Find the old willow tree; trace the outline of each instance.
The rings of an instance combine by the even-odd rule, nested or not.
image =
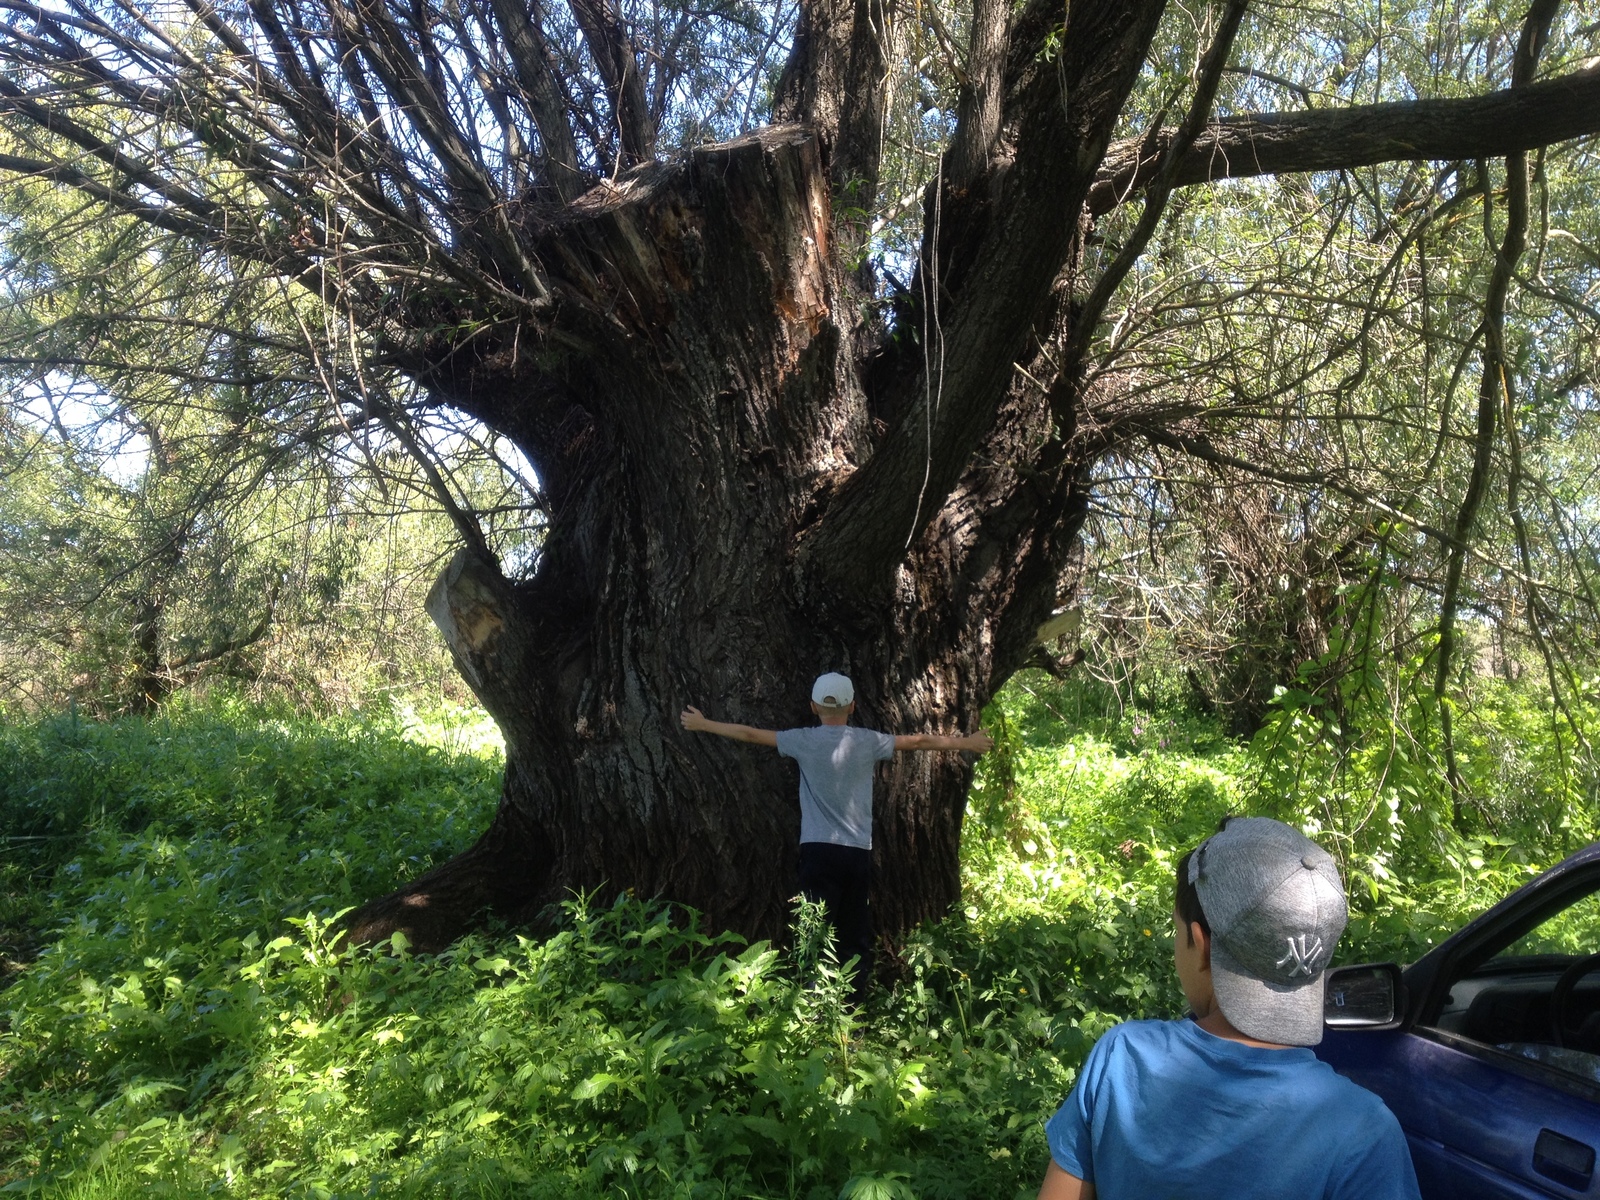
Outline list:
[[[804,721],[805,682],[825,668],[852,673],[866,723],[904,731],[969,728],[1001,682],[1036,654],[1084,520],[1093,466],[1132,432],[1094,419],[1096,390],[1129,386],[1094,360],[1103,314],[1157,231],[1173,196],[1231,177],[1338,172],[1385,162],[1503,160],[1509,203],[1527,205],[1528,151],[1600,132],[1600,72],[1583,59],[1588,30],[1544,0],[1527,13],[1454,9],[1365,18],[1240,3],[1168,11],[1162,0],[978,0],[944,9],[889,0],[800,0],[798,7],[565,0],[0,0],[0,165],[18,194],[66,188],[90,217],[124,224],[127,252],[199,251],[213,285],[282,280],[284,301],[246,346],[283,348],[272,329],[304,334],[301,367],[235,365],[233,382],[268,369],[326,392],[329,432],[375,430],[446,461],[450,447],[409,437],[408,411],[448,407],[516,445],[534,467],[545,532],[536,557],[501,555],[473,512],[453,504],[464,542],[429,600],[462,673],[505,732],[508,763],[499,814],[474,847],[352,917],[364,937],[404,928],[422,946],[441,946],[486,910],[526,920],[574,888],[631,889],[696,904],[719,923],[765,935],[782,929],[794,876],[795,785],[776,758],[676,728],[686,702],[732,719],[779,727]],[[890,932],[945,911],[958,893],[958,844],[971,764],[952,756],[906,756],[881,781],[876,832],[878,917]],[[1192,403],[1143,408],[1137,435],[1194,447]],[[1426,69],[1385,91],[1384,70],[1404,46]],[[1373,74],[1370,103],[1343,84]]]

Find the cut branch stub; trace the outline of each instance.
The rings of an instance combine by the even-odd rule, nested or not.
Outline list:
[[[748,314],[753,322],[772,309],[812,333],[831,310],[831,207],[815,134],[800,125],[772,126],[730,142],[700,147],[682,165],[649,165],[597,186],[570,206],[562,220],[545,231],[536,248],[584,311],[575,319],[588,337],[644,338],[665,348],[662,341],[726,303],[734,275],[765,275],[773,289],[769,302]],[[723,251],[708,258],[708,249],[719,246]]]
[[[456,666],[473,691],[493,710],[494,680],[505,673],[499,661],[509,608],[509,586],[499,571],[468,549],[457,550],[426,596],[425,607],[451,651]]]

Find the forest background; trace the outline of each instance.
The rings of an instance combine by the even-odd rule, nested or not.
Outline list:
[[[429,590],[461,544],[490,547],[510,579],[537,573],[550,510],[543,482],[511,439],[390,372],[352,398],[365,348],[339,308],[282,289],[23,172],[0,188],[0,974],[0,1183],[50,1195],[1008,1196],[1032,1194],[1045,1164],[1041,1127],[1095,1036],[1120,1018],[1176,1012],[1170,945],[1171,863],[1229,811],[1275,815],[1304,827],[1340,857],[1354,913],[1339,959],[1412,958],[1462,919],[1596,835],[1595,363],[1600,327],[1595,141],[1579,137],[1520,158],[1391,163],[1231,182],[1134,213],[1100,212],[1084,253],[1112,268],[1138,247],[1081,351],[1093,376],[1076,434],[1101,438],[1086,477],[1083,525],[1029,659],[984,712],[999,746],[979,767],[961,831],[961,896],[948,917],[896,937],[882,985],[864,1012],[847,1012],[812,912],[775,941],[747,941],[648,898],[573,895],[542,937],[494,923],[438,955],[415,955],[403,934],[360,949],[336,943],[336,918],[464,851],[496,811],[505,751],[426,613]],[[1254,10],[1216,78],[1219,112],[1461,96],[1596,69],[1600,28],[1579,6],[1383,5]],[[877,188],[835,211],[859,229],[862,321],[931,348],[913,302],[925,223],[983,38],[972,7],[899,6]],[[618,6],[635,38],[680,55],[660,58],[664,138],[684,147],[750,130],[772,114],[794,9],[721,4],[717,37],[685,41],[699,10]],[[1118,132],[1137,135],[1198,90],[1230,6],[1170,9]],[[7,163],[44,128],[5,74]],[[601,87],[604,66],[584,57],[572,75]]]

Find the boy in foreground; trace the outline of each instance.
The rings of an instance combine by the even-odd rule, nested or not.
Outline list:
[[[875,765],[901,751],[963,750],[984,753],[994,742],[984,731],[962,737],[923,734],[892,735],[847,725],[854,708],[853,683],[844,675],[830,672],[819,677],[812,688],[811,710],[819,719],[819,726],[776,731],[711,720],[691,705],[681,713],[682,728],[773,748],[799,763],[801,820],[799,882],[806,899],[823,904],[834,930],[839,961],[858,958],[851,999],[859,1004],[872,974],[873,936],[868,899],[871,876],[872,792]]]
[[[1323,974],[1346,923],[1346,901],[1336,867],[1328,853],[1287,825],[1265,818],[1229,818],[1218,832],[1178,862],[1174,920],[1176,970],[1192,1014],[1179,1021],[1132,1021],[1113,1028],[1091,1050],[1072,1091],[1045,1127],[1051,1158],[1039,1200],[1193,1200],[1295,1197],[1299,1200],[1418,1200],[1418,1187],[1406,1142],[1397,1120],[1377,1096],[1337,1074],[1307,1049],[1322,1040]]]

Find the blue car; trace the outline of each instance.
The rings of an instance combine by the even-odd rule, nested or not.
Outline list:
[[[1600,1126],[1600,843],[1593,844],[1531,881],[1404,970],[1392,963],[1347,967],[1327,973],[1325,1039],[1316,1052],[1336,1070],[1381,1096],[1405,1128],[1424,1200],[1600,1196],[1595,1170]]]

